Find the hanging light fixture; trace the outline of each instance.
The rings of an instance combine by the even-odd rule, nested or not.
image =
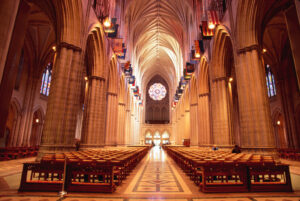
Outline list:
[[[103,24],[105,28],[107,28],[111,27],[111,21],[110,17],[107,17],[103,20]]]

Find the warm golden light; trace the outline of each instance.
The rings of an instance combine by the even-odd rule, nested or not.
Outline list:
[[[106,17],[104,20],[103,24],[105,28],[106,27],[107,28],[111,26],[111,21],[109,17]]]
[[[200,53],[196,52],[195,54],[195,58],[200,58],[201,57]]]
[[[34,122],[39,123],[39,119],[38,118],[34,120],[36,121]]]
[[[264,47],[262,51],[264,52],[262,53],[264,53],[268,52],[267,51],[266,47],[265,49]]]
[[[278,125],[282,124],[281,123],[278,119],[277,124]]]
[[[53,46],[52,49],[54,51],[56,51],[56,46]]]
[[[84,77],[85,81],[88,81],[88,77],[86,76]]]
[[[233,80],[233,78],[231,76],[229,79],[229,82],[232,82]]]
[[[214,29],[215,27],[215,25],[211,23],[208,25],[209,30],[210,29]]]

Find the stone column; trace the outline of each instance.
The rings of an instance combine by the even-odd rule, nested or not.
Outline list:
[[[210,132],[210,123],[209,104],[209,94],[207,93],[203,93],[205,94],[200,94],[198,98],[198,113],[199,119],[198,117],[199,133],[198,131],[199,146],[207,146],[211,145]]]
[[[116,93],[108,92],[107,97],[107,110],[106,129],[106,146],[115,146],[117,143],[117,134],[118,116],[118,97]]]
[[[300,32],[300,24],[299,26],[300,21],[298,21],[297,14],[295,7],[292,7],[290,8],[284,12],[285,16],[285,20],[286,22],[289,39],[295,68],[296,74],[298,81],[298,89],[300,89],[300,36],[299,38]],[[299,0],[298,3],[295,4],[298,5],[298,9],[300,9]],[[299,12],[298,15],[300,16]],[[297,11],[300,12],[300,10]]]
[[[299,24],[300,22],[300,1],[298,0],[294,0],[296,8],[298,18]]]
[[[190,110],[185,110],[184,119],[184,139],[190,139],[191,137],[191,132],[190,134],[191,129],[191,125]]]
[[[1,26],[0,33],[0,84],[1,82],[3,73],[6,59],[13,31],[18,10],[20,0],[15,0],[13,1],[0,1],[0,28]]]
[[[134,140],[135,130],[135,121],[134,114],[131,113],[130,116],[131,114],[130,118],[131,120],[130,121],[131,123],[130,128],[131,126],[130,131],[130,140],[129,144],[132,145],[134,144]]]
[[[125,119],[126,121],[125,116],[126,118],[125,104],[123,103],[119,103],[118,106],[118,130],[117,145],[125,145]]]
[[[258,45],[253,45],[239,50],[237,59],[236,74],[239,103],[240,119],[241,147],[252,151],[273,151],[275,147],[273,130],[272,128],[269,103],[267,92],[265,73],[265,69],[262,64],[261,57]]]
[[[230,117],[229,119],[230,112],[228,106],[229,106],[228,102],[227,89],[226,84],[227,84],[225,76],[220,78],[216,78],[212,80],[211,92],[212,96],[212,101],[213,133],[213,143],[218,145],[219,146],[227,147],[231,147],[232,143],[232,137],[230,131]]]
[[[191,126],[190,131],[191,135],[190,133],[191,146],[198,146],[198,115],[198,104],[196,103],[190,105],[190,126]]]
[[[100,147],[105,145],[105,138],[106,106],[106,101],[105,92],[106,86],[104,78],[99,76],[91,76],[88,78],[89,82],[89,86],[88,90],[86,106],[84,123],[83,124],[82,143],[81,148],[86,149],[84,148]]]
[[[16,146],[29,146],[30,144],[31,131],[32,127],[33,119],[33,115],[34,111],[33,110],[35,97],[37,93],[36,92],[38,85],[38,81],[39,81],[38,77],[33,76],[33,78],[30,78],[29,82],[27,84],[26,90],[23,103],[22,114],[21,123],[18,131],[16,135],[17,135],[15,139],[17,139],[16,142]]]
[[[130,109],[127,109],[126,112],[126,117],[125,126],[126,132],[125,141],[125,145],[129,145],[130,144],[131,128],[131,113]]]
[[[296,126],[297,126],[294,118],[293,105],[292,103],[291,105],[291,100],[288,98],[290,97],[288,92],[289,90],[289,86],[287,82],[289,82],[289,78],[285,76],[284,81],[282,78],[281,80],[277,79],[276,82],[277,89],[276,93],[279,95],[280,93],[282,107],[283,109],[284,114],[283,115],[285,120],[286,134],[288,146],[290,148],[295,148],[299,146],[299,142],[297,136]],[[279,89],[280,91],[277,90]]]
[[[1,63],[5,62],[4,67],[0,65],[0,76],[2,77],[0,85],[0,92],[1,96],[0,101],[0,138],[4,136],[6,122],[12,94],[14,89],[18,71],[18,67],[25,36],[27,28],[28,20],[30,13],[30,7],[25,1],[21,1],[19,5],[18,12],[16,17],[14,17],[17,7],[19,1],[13,1],[9,3],[1,1],[0,6],[4,6],[3,8],[1,7],[0,11],[1,11],[0,16],[4,15],[4,18],[0,20],[1,24],[5,27],[1,27],[0,36],[0,49]],[[11,23],[15,18],[12,35],[9,29],[11,31],[13,23]],[[9,10],[3,11],[4,8]],[[6,27],[9,30],[5,30]]]
[[[77,115],[80,105],[81,82],[83,78],[83,72],[81,52],[81,48],[63,42],[59,45],[52,72],[52,77],[50,93],[48,99],[47,109],[42,139],[39,156],[40,156],[44,153],[48,153],[70,151],[75,149],[74,141],[77,121]]]

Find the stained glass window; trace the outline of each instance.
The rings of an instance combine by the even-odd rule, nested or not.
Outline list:
[[[269,98],[270,97],[272,97],[276,95],[276,89],[274,76],[269,65],[266,65],[266,81],[268,93]]]
[[[165,87],[166,86],[164,86],[160,83],[156,83],[154,84],[150,87],[148,93],[149,91],[149,96],[154,100],[158,101],[163,99],[166,95],[167,91]]]
[[[41,90],[40,88],[40,93],[46,96],[49,96],[49,92],[51,83],[52,69],[52,63],[48,63],[48,64],[43,73],[42,79]]]

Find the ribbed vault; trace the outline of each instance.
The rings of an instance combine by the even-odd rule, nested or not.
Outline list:
[[[170,88],[175,88],[182,73],[182,68],[185,61],[185,57],[184,53],[190,44],[190,40],[188,34],[192,27],[194,21],[192,13],[192,9],[188,1],[178,0],[132,0],[126,10],[125,16],[128,33],[127,38],[129,42],[128,46],[130,50],[129,56],[134,67],[134,73],[137,78],[137,83],[144,86],[153,74],[158,74],[167,79],[166,81],[171,84]]]

